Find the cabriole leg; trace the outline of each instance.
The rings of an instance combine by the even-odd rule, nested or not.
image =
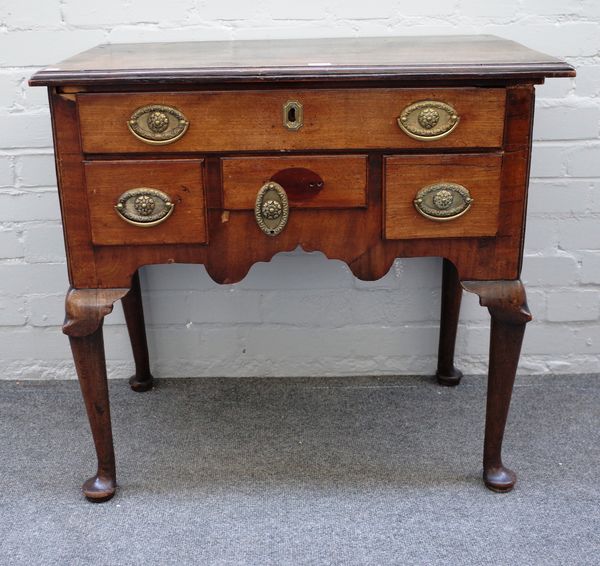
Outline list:
[[[479,295],[481,305],[487,307],[491,316],[491,329],[486,416],[483,463],[483,477],[485,485],[491,490],[501,492],[511,491],[516,481],[516,474],[502,463],[502,445],[512,392],[526,323],[532,318],[527,305],[525,290],[521,282],[517,281],[492,281],[484,282],[466,281],[461,283],[466,290]]]
[[[153,377],[150,372],[148,351],[142,300],[138,271],[132,277],[132,287],[128,294],[123,297],[122,303],[131,344],[135,363],[135,374],[130,378],[129,382],[132,390],[138,392],[143,392],[152,389],[153,383]]]
[[[443,267],[440,332],[438,355],[438,365],[436,375],[438,382],[443,385],[450,386],[458,385],[463,375],[454,365],[454,356],[457,331],[462,294],[462,288],[460,284],[458,273],[453,263],[444,258]]]
[[[116,489],[115,461],[112,434],[102,326],[104,317],[112,311],[114,302],[124,296],[128,289],[109,289],[105,290],[87,289],[70,289],[66,299],[66,316],[63,332],[69,336],[71,348],[97,454],[97,473],[83,483],[83,491],[88,500],[97,502],[109,500],[114,494]]]

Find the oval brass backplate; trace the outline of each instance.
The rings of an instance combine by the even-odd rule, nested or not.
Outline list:
[[[137,109],[131,116],[127,125],[132,134],[143,142],[152,145],[164,145],[172,143],[181,138],[188,129],[189,123],[183,113],[173,107],[161,105],[148,105]]]
[[[116,211],[122,219],[131,224],[142,227],[147,227],[154,226],[163,222],[172,214],[175,206],[168,195],[160,190],[148,188],[136,188],[125,192],[120,196],[115,207]]]
[[[399,127],[409,136],[415,139],[426,141],[441,139],[451,133],[458,124],[460,119],[454,108],[450,105],[442,102],[436,101],[425,100],[417,102],[406,107],[397,120]]]
[[[260,229],[268,236],[276,236],[285,228],[289,215],[289,205],[286,193],[282,186],[272,180],[261,187],[256,197],[255,210],[255,218]]]
[[[473,200],[468,189],[461,185],[453,183],[436,183],[423,188],[418,192],[414,201],[414,205],[418,212],[428,219],[436,221],[448,221],[460,217],[468,211],[472,204]]]

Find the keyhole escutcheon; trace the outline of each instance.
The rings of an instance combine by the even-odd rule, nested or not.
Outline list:
[[[283,107],[283,124],[286,129],[293,131],[299,130],[303,124],[303,106],[299,101],[291,100],[285,103]]]

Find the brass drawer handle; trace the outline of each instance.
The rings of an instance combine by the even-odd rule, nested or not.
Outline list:
[[[399,127],[409,136],[417,140],[428,141],[440,139],[450,134],[459,123],[460,118],[454,108],[450,105],[442,102],[425,100],[417,102],[406,107],[397,120]]]
[[[303,125],[303,107],[301,103],[297,101],[290,100],[285,103],[283,107],[283,124],[286,129],[293,131],[298,131]]]
[[[418,212],[428,219],[436,221],[448,221],[460,217],[468,211],[472,204],[473,200],[468,189],[461,185],[453,183],[436,183],[423,188],[418,192],[414,201],[414,205]]]
[[[145,188],[137,188],[124,192],[118,199],[115,209],[121,218],[127,222],[136,226],[145,227],[155,226],[163,222],[172,214],[175,205],[167,194],[157,189]]]
[[[127,124],[130,131],[135,137],[145,143],[153,145],[164,145],[172,143],[179,139],[184,135],[188,128],[189,122],[183,114],[177,109],[173,107],[161,105],[149,105],[138,108],[131,116]]]
[[[272,180],[261,187],[257,195],[255,205],[255,218],[260,229],[268,236],[276,236],[284,229],[287,223],[289,215],[289,207],[287,195],[282,186]]]

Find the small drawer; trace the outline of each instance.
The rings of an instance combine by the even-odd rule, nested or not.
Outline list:
[[[420,156],[388,156],[384,158],[384,181],[385,185],[384,232],[386,239],[446,238],[493,236],[497,235],[500,196],[502,153],[481,155],[446,155],[432,154]]]
[[[395,89],[310,89],[288,90],[121,93],[84,93],[77,96],[83,150],[87,153],[253,151],[279,151],[283,150],[500,147],[502,143],[506,92],[501,88],[465,88]]]
[[[290,207],[295,208],[348,208],[365,207],[367,203],[367,157],[363,155],[348,156],[249,157],[222,158],[222,171],[224,208],[231,210],[247,210],[254,209],[258,192],[264,184],[271,180],[277,182],[286,192]]]
[[[206,217],[202,160],[132,160],[128,161],[87,161],[84,165],[93,245],[144,245],[185,243],[196,244],[207,243]]]

